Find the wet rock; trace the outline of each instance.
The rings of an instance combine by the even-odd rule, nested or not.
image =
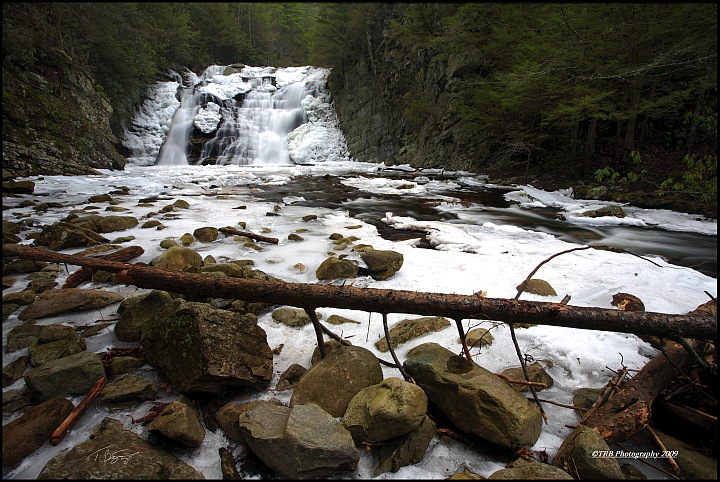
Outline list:
[[[27,372],[23,378],[33,399],[39,401],[43,401],[53,398],[60,398],[76,396],[85,396],[99,378],[106,375],[104,367],[99,357],[87,351],[83,351],[79,353],[48,362]]]
[[[210,242],[215,241],[218,237],[218,229],[214,227],[204,227],[196,229],[193,233],[194,237],[198,239],[201,242]]]
[[[48,247],[51,251],[61,251],[69,248],[93,246],[97,244],[110,242],[104,237],[97,232],[79,225],[63,222],[56,222],[50,226],[46,226],[43,230],[34,237],[35,244]]]
[[[291,327],[301,327],[311,322],[311,320],[305,310],[298,308],[282,307],[273,311],[272,316],[273,319],[278,322]],[[323,318],[321,314],[316,312],[316,317],[319,319]]]
[[[276,390],[282,390],[294,387],[298,382],[302,376],[306,373],[307,369],[301,365],[294,363],[280,375],[278,382],[276,385]]]
[[[133,228],[139,224],[138,219],[133,216],[110,215],[106,216],[98,215],[91,215],[77,218],[70,221],[71,224],[81,226],[97,233],[107,233],[126,230]]]
[[[379,446],[378,451],[379,465],[373,470],[373,478],[387,472],[396,472],[402,467],[420,462],[426,453],[430,443],[436,433],[436,424],[426,416],[425,416],[419,427],[407,434],[390,440]]]
[[[73,403],[63,398],[52,398],[36,406],[27,407],[20,417],[3,426],[2,461],[4,469],[12,468],[20,463],[23,459],[43,446],[50,438],[54,431],[74,409]]]
[[[325,348],[326,356],[333,351],[343,345],[341,343],[333,339],[325,341]],[[316,345],[311,356],[311,365],[315,365],[317,363],[322,360],[321,354],[318,346]]]
[[[546,281],[541,279],[530,279],[525,287],[524,292],[535,294],[542,296],[557,296],[557,294],[553,287]],[[515,288],[520,290],[522,283]]]
[[[361,252],[360,256],[368,266],[372,278],[376,280],[386,280],[392,277],[403,265],[404,259],[402,254],[394,251],[386,250],[371,250]]]
[[[531,403],[520,393],[494,374],[471,361],[457,355],[436,343],[424,343],[407,352],[404,368],[415,381],[425,392],[430,400],[460,429],[502,446],[514,449],[518,446],[532,446],[537,440],[542,430],[542,417],[536,406]]]
[[[229,390],[268,383],[272,377],[272,354],[265,331],[257,325],[255,317],[215,308],[205,303],[187,302],[181,299],[175,299],[163,307],[153,319],[147,321],[143,327],[142,338],[146,361],[161,371],[180,392],[219,393]]]
[[[177,241],[176,241],[172,239],[165,239],[160,242],[160,247],[164,249],[168,249],[171,247],[176,246],[180,246]]]
[[[25,372],[30,366],[29,361],[29,357],[25,356],[22,356],[4,367],[2,372],[3,376],[3,388],[10,386],[16,381],[23,377]]]
[[[342,417],[351,399],[362,389],[380,383],[383,378],[382,369],[378,360],[370,351],[362,347],[350,346],[341,346],[331,352],[324,358],[310,368],[300,380],[293,391],[290,402],[291,406],[313,403],[321,407],[334,417]]]
[[[2,297],[2,303],[5,304],[7,303],[25,306],[29,304],[34,300],[36,296],[36,292],[31,289],[24,289],[24,290],[17,292],[7,294]]]
[[[8,193],[17,194],[32,194],[34,191],[35,183],[31,181],[8,181],[2,183],[2,187],[3,193],[10,194]]]
[[[126,375],[106,385],[98,396],[97,401],[98,405],[104,406],[112,410],[124,409],[136,406],[148,400],[153,400],[157,394],[157,388],[153,383],[146,379],[132,375]]]
[[[490,346],[493,341],[493,337],[489,330],[484,328],[476,328],[469,331],[466,335],[466,343],[469,348],[477,348],[485,346]],[[461,341],[458,337],[458,343],[461,343]]]
[[[534,382],[543,383],[548,388],[554,385],[554,381],[550,375],[546,372],[544,368],[538,361],[534,363],[526,366],[529,377],[529,381]],[[521,366],[516,368],[509,368],[503,371],[502,374],[509,378],[517,380],[525,380],[525,376]],[[509,383],[520,392],[526,392],[530,391],[530,385]],[[535,385],[535,390],[538,391],[545,389]]]
[[[178,271],[197,272],[202,264],[202,256],[195,251],[189,248],[177,246],[172,246],[163,253],[152,260],[150,264],[157,268]]]
[[[146,322],[155,317],[159,310],[163,308],[167,303],[171,302],[173,298],[168,292],[160,290],[154,290],[149,293],[128,298],[121,302],[117,311],[119,318],[114,329],[116,335],[119,341],[126,342],[131,342],[140,341],[142,336],[142,329]]]
[[[268,466],[282,477],[289,479],[313,479],[327,477],[341,471],[351,471],[356,469],[359,461],[359,454],[349,433],[338,420],[315,404],[300,405],[289,408],[267,401],[258,401],[247,404],[247,409],[240,414],[239,427],[245,441],[254,454]]]
[[[572,476],[566,472],[558,468],[548,464],[531,461],[520,460],[513,462],[512,467],[502,469],[495,472],[488,477],[489,480],[575,480]]]
[[[42,327],[38,325],[20,325],[13,328],[8,332],[7,339],[7,350],[9,354],[20,349],[28,347],[39,343],[40,331]]]
[[[351,400],[341,420],[343,424],[350,432],[356,444],[364,442],[373,444],[383,442],[406,434],[418,428],[426,416],[428,398],[421,388],[416,385],[397,378],[392,377],[384,380],[378,384],[371,386],[359,391]]]
[[[39,475],[38,479],[56,480],[71,479],[126,479],[130,480],[155,479],[180,479],[193,480],[204,479],[203,475],[183,461],[163,450],[156,448],[131,431],[123,429],[122,423],[106,417],[94,431],[90,439],[77,445],[66,452],[62,452],[47,463]]]
[[[197,413],[192,406],[192,402],[185,396],[181,396],[169,405],[149,424],[148,429],[150,432],[160,436],[165,440],[169,440],[188,447],[199,447],[202,443],[205,437],[205,430],[200,421]]]
[[[348,278],[353,278],[357,276],[359,269],[358,265],[350,260],[333,257],[329,257],[322,262],[316,271],[316,277],[320,280],[324,280]]]
[[[55,360],[81,352],[86,349],[86,345],[83,339],[75,330],[70,327],[59,325],[56,326],[68,329],[64,332],[64,338],[57,339],[45,338],[49,341],[43,341],[43,331],[52,330],[53,326],[50,325],[41,327],[39,343],[29,347],[28,352],[30,359],[30,363],[33,367],[37,367],[49,361]]]
[[[329,316],[326,322],[330,324],[337,325],[343,324],[346,323],[361,324],[362,323],[348,318],[333,314],[333,315]]]
[[[577,475],[578,479],[608,479],[623,480],[624,476],[616,459],[611,457],[593,457],[593,452],[610,450],[602,436],[594,429],[584,426],[580,426],[565,439],[552,462],[552,465]]]
[[[144,361],[136,357],[130,356],[114,356],[107,361],[107,372],[110,377],[115,377],[129,373],[139,368],[145,364]]]
[[[573,406],[581,408],[590,409],[595,402],[602,391],[602,389],[586,388],[578,388],[573,395]],[[585,412],[577,412],[582,415]]]
[[[66,288],[62,289],[45,291],[39,294],[34,301],[23,310],[18,316],[21,320],[37,319],[72,312],[90,310],[95,310],[124,300],[124,296],[113,292],[93,289]]]
[[[88,201],[90,203],[96,203],[109,202],[113,200],[111,196],[108,194],[97,194],[99,195],[94,195],[89,198]]]
[[[200,273],[222,273],[226,276],[231,277],[235,277],[240,278],[244,277],[244,271],[241,267],[233,263],[211,264],[204,263],[206,264],[200,268]]]
[[[580,216],[585,217],[595,218],[602,217],[611,217],[624,218],[625,214],[623,210],[620,206],[605,206],[595,210],[586,211],[580,214]]]
[[[406,342],[431,332],[439,331],[450,325],[450,321],[443,317],[422,317],[414,319],[406,319],[401,321],[392,327],[389,331],[391,341],[393,349]],[[382,338],[375,343],[376,348],[382,352],[388,352],[388,347],[386,339]]]
[[[30,273],[37,272],[48,265],[48,263],[26,259],[16,259],[18,260],[13,260],[3,265],[3,275]]]

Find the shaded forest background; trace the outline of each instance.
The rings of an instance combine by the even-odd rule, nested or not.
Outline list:
[[[341,100],[359,61],[369,65],[363,87],[377,92],[384,121],[392,127],[392,139],[362,139],[365,144],[385,145],[361,159],[471,169],[545,172],[626,187],[639,186],[658,195],[677,193],[716,206],[717,130],[717,4],[612,4],[396,3],[147,3],[3,3],[3,62],[44,73],[58,63],[57,49],[68,54],[73,64],[88,70],[113,107],[112,127],[116,133],[130,118],[147,87],[171,70],[190,69],[200,74],[208,65],[240,63],[272,66],[312,65],[332,67],[331,90]],[[344,131],[351,120],[340,116]]]

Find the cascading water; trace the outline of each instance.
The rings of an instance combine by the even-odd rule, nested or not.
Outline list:
[[[211,66],[200,76],[191,80],[190,85],[177,87],[182,98],[169,123],[169,129],[157,156],[156,165],[216,164],[221,165],[284,164],[315,162],[328,159],[308,159],[308,153],[313,153],[313,144],[319,141],[308,129],[297,129],[311,120],[315,131],[324,129],[324,136],[330,131],[336,132],[339,144],[344,147],[344,139],[339,130],[325,85],[329,70],[311,67],[286,68],[282,69],[249,67],[240,68]],[[300,152],[293,156],[289,140]],[[346,152],[338,152],[339,158],[347,158]]]

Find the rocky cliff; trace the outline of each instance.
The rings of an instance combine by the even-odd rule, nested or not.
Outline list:
[[[352,157],[359,161],[395,163],[406,163],[418,167],[436,166],[451,169],[467,169],[481,167],[488,156],[488,143],[481,133],[470,130],[462,121],[455,106],[455,100],[463,94],[462,84],[468,76],[473,76],[480,68],[477,61],[470,56],[460,54],[448,57],[427,49],[408,52],[387,36],[387,25],[380,24],[370,25],[368,40],[370,47],[364,52],[359,52],[344,66],[334,69],[329,79],[329,89],[333,96],[335,108]]]
[[[76,175],[97,173],[96,169],[124,169],[124,157],[118,152],[119,142],[110,127],[111,107],[106,97],[93,82],[88,73],[73,63],[68,55],[57,49],[50,49],[44,57],[21,66],[5,58],[2,69],[3,91],[2,165],[4,178],[22,175]]]

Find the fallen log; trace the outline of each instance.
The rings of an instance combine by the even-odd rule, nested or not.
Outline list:
[[[106,377],[100,377],[91,388],[86,396],[53,433],[50,439],[50,443],[55,446],[59,444],[93,401],[100,393],[104,387],[107,381]]]
[[[96,256],[96,258],[112,261],[125,262],[140,256],[144,253],[144,249],[139,246],[130,246],[108,254]],[[83,267],[68,277],[62,288],[74,288],[87,281],[91,280],[94,273],[99,270],[91,268]]]
[[[217,230],[226,234],[236,235],[243,236],[253,239],[273,244],[278,244],[279,240],[276,238],[268,237],[249,232],[240,231],[234,228],[230,227],[224,227]]]
[[[629,333],[640,335],[654,335],[666,338],[679,337],[712,340],[717,339],[717,317],[700,314],[672,314],[570,306],[565,304],[525,301],[462,295],[313,284],[277,282],[242,278],[212,277],[199,274],[171,271],[145,266],[122,263],[19,246],[12,253],[21,258],[78,265],[117,273],[117,282],[147,288],[219,298],[234,299],[275,304],[279,303],[311,310],[320,307],[349,309],[383,313],[400,313],[442,316],[454,319],[487,319],[512,323],[527,323],[593,330]]]
[[[650,422],[652,404],[666,386],[681,374],[681,370],[692,362],[692,356],[686,349],[679,344],[669,341],[664,348],[663,353],[653,358],[643,368],[606,402],[580,422],[597,430],[603,437],[608,444],[625,440],[635,433],[645,428]]]

